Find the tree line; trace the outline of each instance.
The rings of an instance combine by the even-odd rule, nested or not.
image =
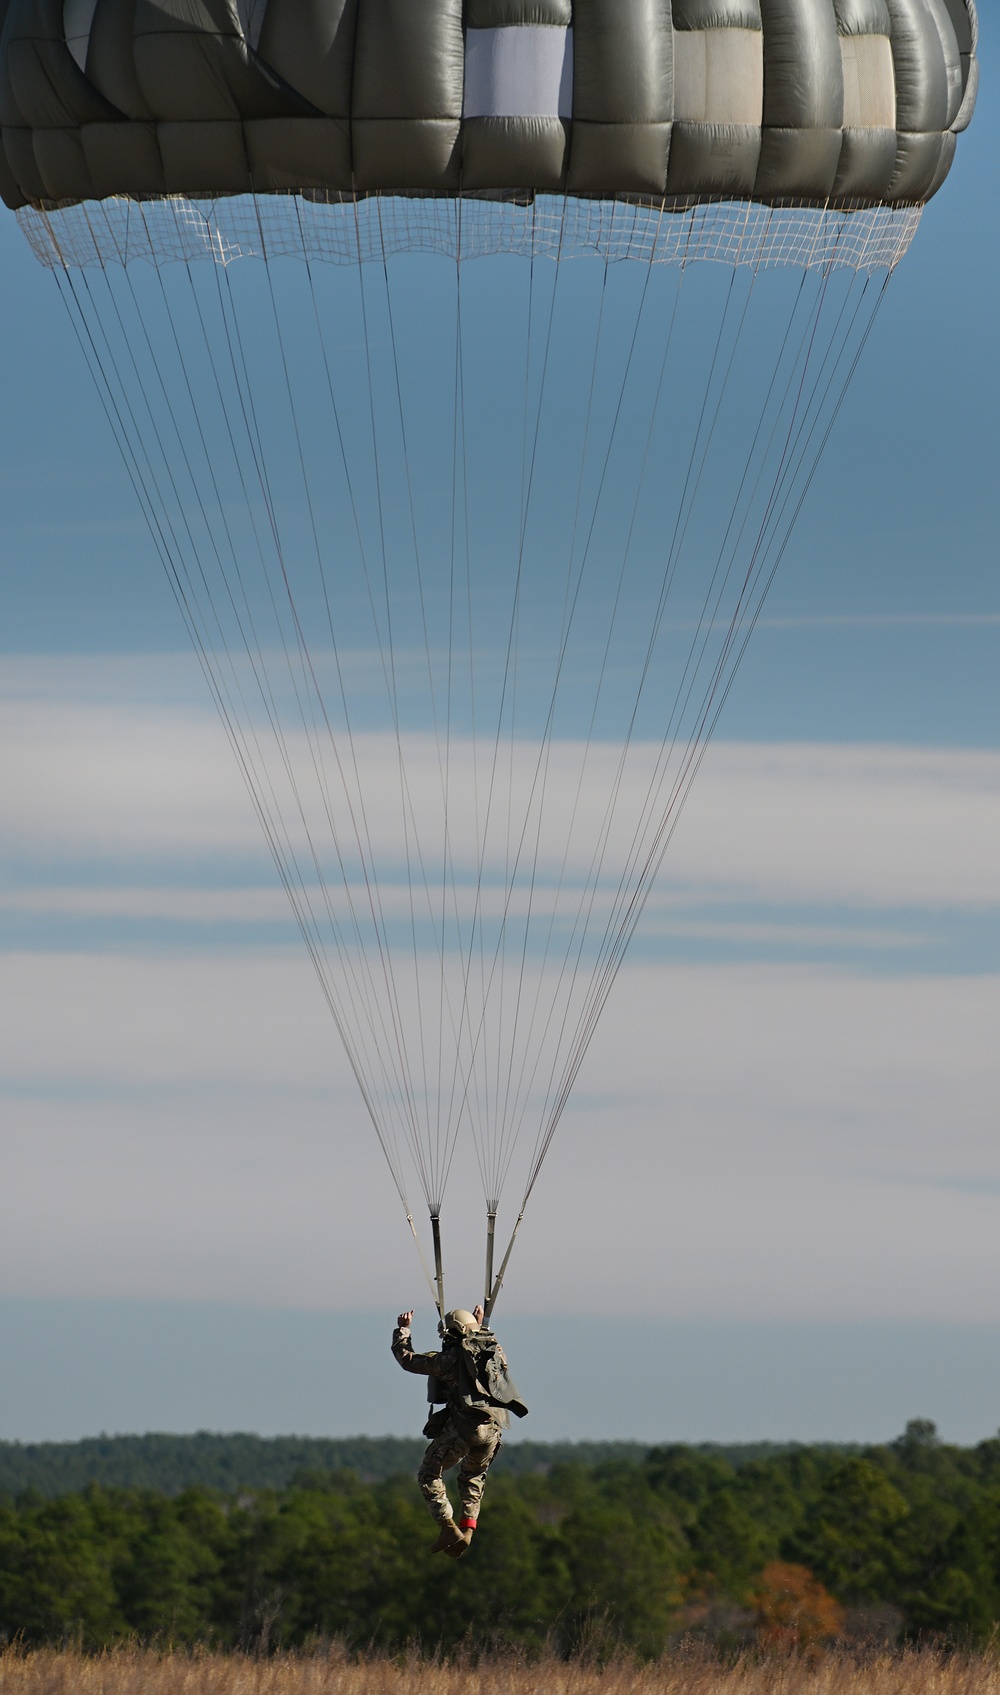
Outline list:
[[[819,1446],[769,1450],[738,1464],[722,1453],[675,1445],[588,1465],[564,1462],[522,1473],[496,1468],[472,1550],[460,1563],[427,1555],[434,1530],[412,1479],[397,1475],[366,1481],[354,1470],[303,1472],[285,1487],[222,1492],[199,1485],[175,1493],[99,1486],[51,1498],[27,1490],[0,1504],[0,1631],[28,1643],[74,1640],[94,1649],[125,1639],[257,1649],[307,1647],[337,1637],[358,1648],[448,1650],[500,1641],[568,1653],[603,1643],[654,1656],[680,1636],[707,1636],[727,1646],[801,1633],[986,1642],[1000,1617],[1000,1438],[965,1450],[941,1443],[932,1424],[918,1420],[895,1443],[847,1452]]]
[[[368,1483],[415,1470],[426,1445],[422,1438],[378,1437],[323,1438],[290,1436],[264,1438],[250,1433],[225,1434],[203,1431],[190,1434],[103,1435],[76,1441],[27,1443],[0,1440],[0,1497],[32,1489],[47,1497],[84,1489],[90,1482],[117,1489],[151,1489],[172,1495],[198,1485],[232,1494],[242,1489],[283,1489],[305,1470],[324,1471],[351,1470]],[[510,1475],[547,1471],[559,1463],[592,1466],[611,1460],[641,1463],[651,1445],[627,1441],[538,1442],[520,1439],[506,1443],[499,1469]],[[759,1457],[786,1451],[795,1444],[754,1443],[729,1445],[703,1444],[696,1451],[721,1456],[737,1466]]]

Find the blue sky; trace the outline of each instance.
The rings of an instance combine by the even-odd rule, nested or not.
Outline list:
[[[984,18],[982,104],[952,173],[898,272],[622,977],[593,1044],[530,1212],[504,1304],[536,1381],[537,1435],[888,1435],[918,1412],[968,1440],[1000,1421],[997,1306],[1000,1183],[996,1032],[1000,1010],[1000,596],[997,561],[1000,329],[995,308],[1000,158],[993,19]],[[18,1386],[0,1389],[0,1433],[27,1438],[115,1427],[408,1428],[407,1406],[371,1337],[398,1306],[420,1301],[421,1279],[398,1205],[133,502],[51,281],[8,218],[0,221],[0,279],[9,324],[0,463],[0,764],[8,823],[0,859],[0,1093],[6,1168],[0,1203],[0,1327]],[[560,1377],[536,1326],[550,1312],[614,1348],[624,1319],[657,1326],[664,1371],[643,1381],[634,1407],[613,1397],[560,1425]],[[479,1267],[479,1204],[473,1173],[457,1171],[451,1241],[456,1265]],[[315,1367],[324,1349],[363,1359],[367,1399]],[[283,1358],[282,1394],[262,1395],[253,1364],[265,1333]]]

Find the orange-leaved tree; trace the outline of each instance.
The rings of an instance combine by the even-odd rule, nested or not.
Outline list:
[[[748,1596],[758,1644],[768,1650],[789,1653],[813,1650],[840,1634],[844,1619],[844,1610],[807,1567],[774,1560],[763,1569]]]

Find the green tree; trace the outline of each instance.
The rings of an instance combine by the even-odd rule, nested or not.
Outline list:
[[[798,1531],[788,1541],[782,1555],[810,1568],[839,1601],[872,1601],[892,1593],[899,1560],[894,1533],[911,1512],[907,1501],[879,1467],[864,1458],[851,1458],[834,1470],[806,1514]]]
[[[574,1512],[562,1525],[572,1586],[563,1643],[570,1652],[582,1646],[597,1647],[604,1638],[609,1646],[624,1646],[653,1657],[663,1650],[684,1596],[681,1581],[686,1549],[673,1516],[663,1509],[634,1513],[625,1501],[616,1504],[604,1503]]]
[[[7,1638],[19,1637],[31,1644],[77,1639],[86,1647],[97,1647],[126,1637],[130,1628],[118,1601],[112,1569],[128,1544],[120,1515],[100,1499],[99,1491],[92,1489],[81,1495],[64,1497],[55,1501],[0,1510],[0,1629]]]

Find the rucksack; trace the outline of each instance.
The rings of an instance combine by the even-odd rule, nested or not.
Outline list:
[[[519,1418],[527,1414],[528,1408],[522,1400],[510,1374],[505,1354],[496,1337],[488,1330],[481,1331],[456,1343],[458,1354],[458,1399],[471,1410],[496,1409],[509,1411]]]

